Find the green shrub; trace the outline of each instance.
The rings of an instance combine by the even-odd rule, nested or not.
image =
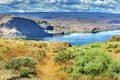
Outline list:
[[[107,43],[107,48],[118,48],[120,45],[116,42],[112,42],[108,44]]]
[[[44,42],[40,42],[42,43],[37,44],[38,48],[43,48],[48,47],[48,44]]]
[[[0,45],[0,53],[9,53],[10,49],[7,45]]]
[[[3,47],[2,43],[1,45],[0,43],[0,47]]]
[[[40,58],[42,58],[46,57],[46,51],[44,50],[38,50]]]
[[[52,52],[57,53],[60,51],[65,51],[66,50],[66,46],[70,45],[66,43],[61,43],[63,42],[59,43],[61,42],[53,44],[52,45],[50,48],[54,51]]]
[[[108,74],[111,76],[120,76],[120,61],[116,60],[113,60],[109,66],[108,69]]]
[[[91,48],[91,46],[89,45],[85,45],[81,47],[83,48],[81,49],[90,50]]]
[[[25,69],[25,67],[20,69],[20,73],[21,75],[19,76],[24,77],[29,77],[29,68],[26,67]]]
[[[108,65],[112,59],[111,58],[108,54],[103,51],[102,51],[98,49],[92,49],[90,50],[82,50],[78,56],[76,57],[75,62],[75,63],[72,74],[72,80],[76,80],[74,79],[77,78],[77,74],[89,75],[93,75],[94,76],[99,75],[103,73],[105,73],[103,72],[107,69]]]
[[[0,69],[4,68],[6,64],[4,61],[0,61]]]
[[[70,56],[66,54],[66,53],[61,51],[61,52],[55,54],[54,57],[54,62],[61,63],[65,63],[68,59]]]
[[[101,47],[101,43],[98,42],[90,44],[91,48],[100,48]]]
[[[60,68],[59,72],[60,71],[63,71],[68,73],[72,73],[73,69],[72,67],[63,67],[65,68]]]
[[[7,62],[9,63],[5,66],[8,68],[13,68],[18,70],[22,67],[34,67],[37,63],[37,61],[30,57],[20,57],[12,59],[10,62]]]
[[[120,48],[117,48],[115,51],[115,53],[120,53]]]
[[[71,73],[72,79],[73,80],[78,80],[79,77],[80,79],[80,75],[88,76],[88,75],[94,78],[94,76],[103,76],[104,74],[104,78],[106,76],[113,79],[113,78],[114,76],[119,74],[120,72],[120,62],[115,62],[110,55],[110,54],[107,53],[102,49],[103,45],[102,47],[101,43],[95,43],[93,44],[81,46],[75,46],[64,51],[61,51],[55,54],[54,57],[54,61],[58,63],[63,63],[68,61],[72,59],[73,61],[74,59],[74,67],[70,68],[66,67],[61,69],[66,72]],[[120,46],[116,43],[110,43],[109,46],[107,44],[108,49],[107,49],[110,53],[112,50],[112,48],[116,48]],[[109,77],[112,75],[113,77]]]
[[[114,51],[110,48],[106,50],[109,52],[111,52]]]
[[[20,49],[26,49],[27,47],[26,46],[21,44],[17,44],[17,47]]]
[[[80,46],[76,46],[71,48],[70,48],[66,50],[60,51],[58,53],[54,54],[54,62],[59,63],[65,63],[70,60],[75,58],[79,53],[81,51],[81,47]]]

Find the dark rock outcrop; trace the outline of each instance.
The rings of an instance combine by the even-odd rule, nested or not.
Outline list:
[[[0,25],[0,28],[6,28],[9,32],[10,31],[8,34],[7,36],[12,37],[12,36],[16,36],[16,37],[20,36],[30,39],[34,39],[47,36],[49,36],[53,35],[45,31],[47,29],[51,30],[54,29],[50,26],[46,26],[48,27],[46,29],[41,27],[41,26],[34,21],[32,20],[20,17],[13,17],[5,23],[3,25],[3,22],[1,27]],[[3,36],[4,34],[5,33],[7,32],[4,32],[5,31],[1,29],[0,34],[1,35]],[[9,30],[13,30],[11,29],[15,29],[13,32]]]
[[[97,33],[101,31],[101,29],[99,28],[93,28],[91,31],[91,33]]]

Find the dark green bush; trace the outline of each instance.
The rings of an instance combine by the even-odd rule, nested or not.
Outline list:
[[[5,66],[8,68],[13,68],[18,70],[22,67],[34,67],[37,63],[37,61],[30,57],[20,57],[12,59],[10,62],[7,62],[9,63]]]
[[[75,59],[73,58],[78,54],[74,54],[72,51],[72,49],[64,51],[60,51],[59,53],[54,54],[54,62],[59,63],[65,63],[71,59]]]
[[[54,57],[54,62],[60,63],[64,63],[68,60],[70,59],[70,55],[65,53],[66,52],[61,52],[63,51],[60,52],[55,54]]]
[[[21,68],[20,71],[20,76],[23,77],[29,77],[29,68]]]
[[[120,53],[120,48],[117,48],[115,51],[115,53]]]
[[[75,46],[66,50],[60,51],[58,53],[54,54],[54,62],[61,63],[65,63],[70,60],[75,58],[81,51],[82,50],[81,46]]]
[[[54,54],[54,62],[61,63],[65,63],[71,59],[74,59],[78,54],[79,51],[80,53],[81,48],[77,48],[80,46],[74,46],[76,47],[68,48],[70,49],[63,51],[65,50],[61,51],[57,52],[59,53]]]
[[[109,52],[111,52],[114,51],[110,48],[106,50]]]

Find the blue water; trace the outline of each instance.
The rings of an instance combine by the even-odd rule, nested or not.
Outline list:
[[[95,42],[103,42],[109,39],[113,36],[116,35],[120,35],[120,30],[115,30],[117,31],[108,31],[100,32],[95,34],[89,33],[74,33],[69,35],[57,36],[50,37],[38,38],[36,39],[47,41],[57,41],[57,42],[61,41],[65,42],[69,42],[73,45],[81,44],[79,45],[89,44]],[[59,12],[60,13],[56,12],[32,12],[28,13],[30,12],[26,13],[17,13],[16,13],[13,12],[8,14],[12,14],[18,16],[28,16],[36,18],[42,18],[46,19],[57,18],[74,18],[78,19],[80,18],[84,19],[97,18],[110,18],[114,17],[113,18],[118,20],[120,18],[120,14],[116,14],[104,13],[100,13],[84,12],[61,12],[63,13]]]
[[[81,44],[80,45],[88,44],[96,42],[103,42],[111,38],[112,38],[112,36],[116,35],[120,35],[120,30],[116,30],[114,31],[108,31],[100,32],[95,34],[91,33],[75,33],[68,35],[59,36],[47,37],[41,39],[39,40],[49,41],[53,41],[62,42],[60,41],[65,42],[69,42],[73,45]]]

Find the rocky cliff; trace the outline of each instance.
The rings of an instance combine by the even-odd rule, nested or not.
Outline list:
[[[46,24],[43,28],[43,25],[41,24],[39,24],[34,20],[21,17],[17,17],[10,15],[0,15],[0,36],[3,37],[10,37],[19,38],[17,37],[22,38],[29,38],[27,39],[31,38],[29,39],[34,38],[32,39],[37,38],[38,38],[46,36],[50,36],[53,34],[51,34],[46,31],[50,30],[50,29],[52,26]]]
[[[29,17],[20,17],[12,15],[10,15],[0,14],[0,37],[11,38],[21,38],[34,39],[38,39],[42,37],[50,36],[60,34],[65,34],[70,32],[69,28],[66,26],[56,23],[52,23],[46,20],[41,19],[37,19]]]

